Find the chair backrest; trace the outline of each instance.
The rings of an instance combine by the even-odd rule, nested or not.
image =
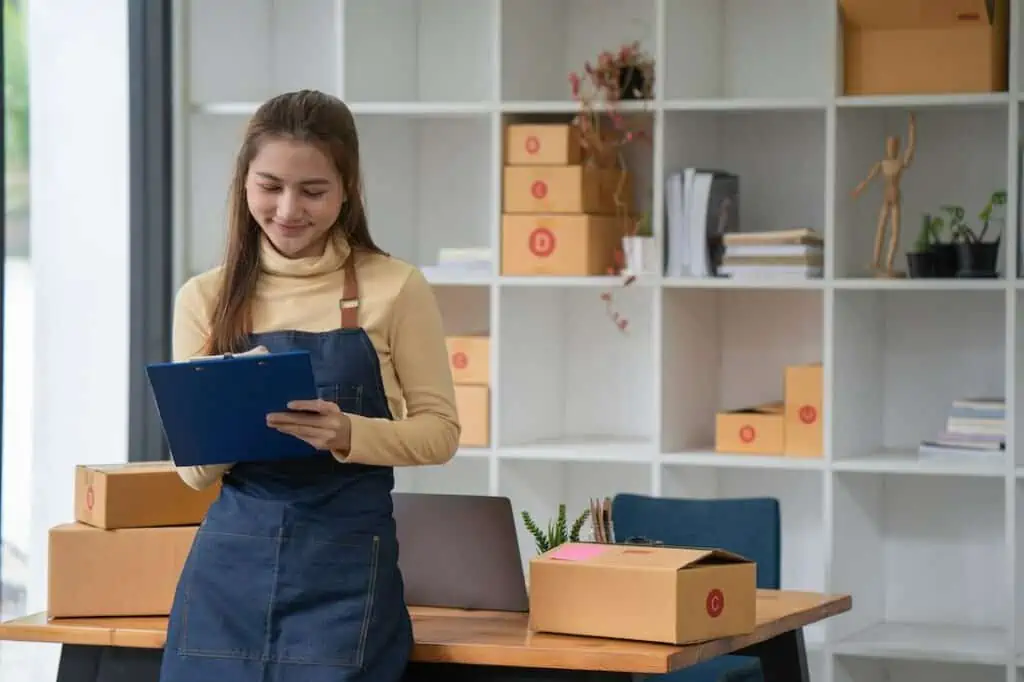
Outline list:
[[[778,499],[771,498],[697,499],[659,498],[621,492],[612,501],[612,522],[616,542],[650,541],[676,546],[703,548],[717,548],[736,553],[754,561],[757,565],[757,586],[762,589],[781,589],[781,520]]]

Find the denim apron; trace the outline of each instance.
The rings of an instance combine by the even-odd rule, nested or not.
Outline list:
[[[238,463],[223,477],[222,490],[198,531],[175,592],[161,668],[161,682],[398,682],[405,672],[413,644],[410,618],[405,604],[391,496],[394,480],[392,467],[340,463],[327,452],[313,457],[278,462]],[[358,326],[359,291],[352,254],[345,262],[344,290],[340,305],[341,329],[323,333],[276,331],[250,335],[251,347],[262,344],[270,351],[305,350],[310,352],[320,398],[335,402],[345,412],[373,418],[393,419],[386,400],[378,356],[366,332]]]

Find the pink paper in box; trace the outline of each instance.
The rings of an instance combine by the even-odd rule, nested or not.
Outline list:
[[[565,544],[556,549],[549,558],[568,561],[584,561],[597,556],[607,551],[607,547],[601,544]]]

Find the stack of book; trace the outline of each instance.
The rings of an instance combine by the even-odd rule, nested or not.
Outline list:
[[[926,458],[956,457],[981,457],[1002,456],[1005,449],[1005,400],[1001,398],[965,398],[953,401],[944,432],[932,439],[921,441],[919,448],[919,455]]]
[[[803,279],[821,278],[823,269],[823,238],[810,228],[793,229],[762,232],[730,233],[722,235],[723,252],[718,275],[739,279],[757,279],[780,278]]]

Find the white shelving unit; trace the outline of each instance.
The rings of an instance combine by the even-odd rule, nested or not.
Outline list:
[[[724,167],[740,174],[744,230],[816,226],[827,238],[826,276],[821,281],[762,283],[647,277],[627,288],[610,278],[510,278],[492,274],[435,282],[450,332],[489,329],[493,352],[492,448],[462,452],[444,468],[399,471],[401,488],[500,494],[540,517],[550,516],[560,501],[580,511],[588,498],[630,491],[666,496],[774,495],[782,501],[784,587],[853,594],[854,611],[809,631],[814,680],[865,682],[880,680],[1024,680],[1024,459],[1014,460],[1024,360],[1017,259],[1004,257],[1002,280],[879,280],[865,276],[880,198],[877,186],[855,201],[848,193],[884,151],[885,134],[905,135],[908,110],[918,114],[918,154],[904,182],[904,246],[914,236],[922,213],[955,202],[976,214],[992,190],[1008,189],[1004,255],[1018,253],[1018,147],[1022,71],[1018,62],[1021,0],[1013,0],[1010,92],[987,95],[851,97],[838,96],[837,9],[825,0],[182,0],[179,12],[177,281],[213,266],[221,256],[227,183],[242,129],[260,101],[283,90],[312,87],[339,94],[358,115],[371,229],[384,248],[419,265],[432,265],[440,246],[499,246],[503,124],[541,114],[572,114],[567,74],[601,52],[636,39],[657,59],[657,97],[648,107],[654,144],[633,169],[660,241],[665,173],[690,164]],[[784,364],[824,361],[826,452],[821,460],[720,455],[712,447],[713,411],[780,396]],[[1011,415],[1006,464],[917,461],[915,443],[939,430],[954,397],[1005,393]],[[599,298],[608,290],[631,323],[625,335],[614,329]],[[534,551],[524,532],[524,559]]]

